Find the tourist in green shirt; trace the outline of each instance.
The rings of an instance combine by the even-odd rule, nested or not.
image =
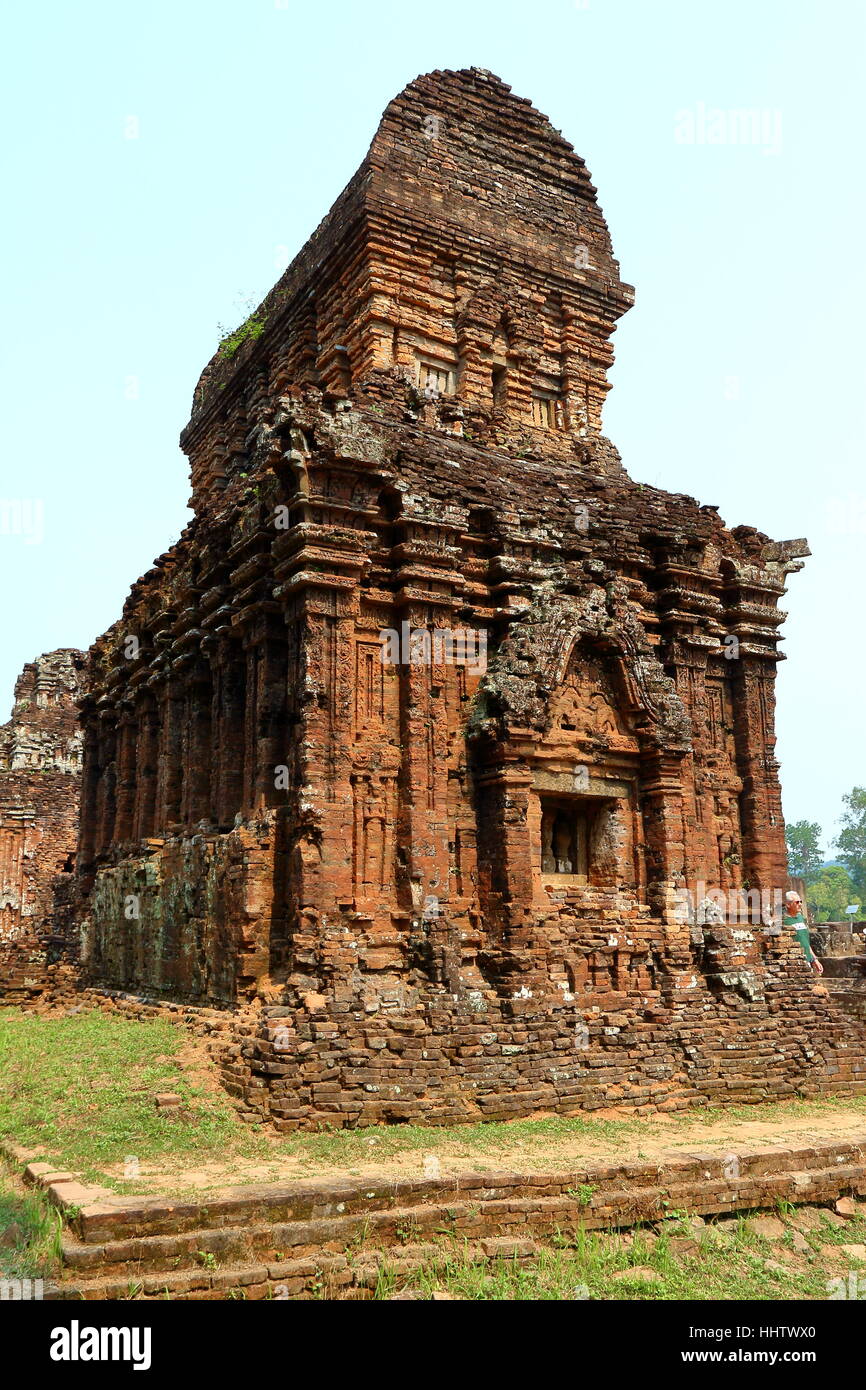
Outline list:
[[[796,936],[802,947],[807,961],[815,972],[819,975],[823,974],[823,967],[820,961],[813,954],[810,943],[808,925],[802,910],[802,901],[796,892],[791,891],[785,894],[786,904],[786,913],[783,918],[783,927],[794,927]]]

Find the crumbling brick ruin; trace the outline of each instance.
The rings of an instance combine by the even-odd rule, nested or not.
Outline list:
[[[833,1002],[866,1024],[866,923],[848,920],[842,923],[834,922],[823,923],[811,933],[812,947],[822,962],[826,984]]]
[[[223,343],[201,377],[182,444],[190,460],[195,516],[175,546],[133,587],[120,620],[90,651],[79,872],[87,900],[83,937],[88,978],[109,988],[210,1007],[260,1000],[258,1033],[227,1052],[228,1085],[285,1128],[412,1119],[431,1123],[620,1104],[643,1108],[821,1092],[862,1082],[862,1033],[812,990],[797,942],[768,925],[787,874],[774,730],[774,683],[785,581],[809,548],[722,523],[714,507],[631,481],[600,425],[615,322],[631,303],[585,163],[539,112],[491,74],[476,69],[418,77],[387,109],[366,159],[319,228],[250,320]]]
[[[56,963],[74,958],[78,934],[74,913],[74,862],[78,833],[78,814],[82,740],[77,703],[83,682],[84,654],[69,648],[43,655],[25,667],[16,684],[12,719],[0,728],[0,1003],[21,1003],[41,994],[52,982]]]

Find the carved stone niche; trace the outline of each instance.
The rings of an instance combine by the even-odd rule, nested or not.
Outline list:
[[[591,903],[594,889],[621,890],[637,900],[660,904],[682,862],[680,761],[691,744],[689,719],[671,681],[663,671],[637,615],[614,586],[588,585],[585,594],[545,592],[514,624],[493,658],[479,691],[476,756],[480,779],[479,870],[495,888],[501,903],[519,903],[529,897],[538,909],[549,906],[549,894],[585,890]],[[499,805],[491,794],[503,780],[498,768],[508,768],[510,791]]]
[[[618,706],[616,685],[602,662],[578,647],[573,651],[562,681],[549,700],[549,723],[544,737],[531,756],[533,789],[539,802],[531,818],[538,830],[533,856],[535,873],[540,875],[542,888],[621,887],[634,885],[634,815],[639,747],[628,718]]]
[[[537,774],[534,780],[537,799],[533,814],[535,872],[540,874],[542,887],[632,887],[633,839],[632,788],[626,783],[603,778],[589,778],[587,792],[564,792],[549,785],[565,779],[548,774]]]

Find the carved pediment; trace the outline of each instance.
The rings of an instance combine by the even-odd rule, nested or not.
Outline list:
[[[472,723],[476,731],[491,718],[499,727],[499,737],[507,736],[508,727],[534,727],[547,737],[567,728],[590,730],[614,747],[619,739],[632,748],[634,738],[673,752],[686,752],[691,746],[691,722],[671,680],[665,674],[642,625],[622,586],[614,582],[604,588],[589,582],[583,595],[563,594],[550,585],[541,586],[531,607],[516,621],[490,663],[480,690]]]
[[[634,734],[633,723],[618,706],[618,699],[613,680],[602,664],[577,650],[572,654],[563,684],[554,692],[549,702],[550,727],[546,743],[578,743],[615,751],[638,752],[638,744]]]

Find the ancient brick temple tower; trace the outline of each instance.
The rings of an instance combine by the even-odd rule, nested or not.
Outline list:
[[[75,880],[73,871],[78,829],[81,741],[77,703],[83,680],[84,654],[68,648],[43,655],[26,665],[16,684],[12,719],[0,728],[0,1003],[24,1003],[54,984],[54,964],[74,957],[77,938],[73,912]]]
[[[785,888],[786,859],[773,726],[780,596],[806,545],[725,527],[713,508],[630,481],[600,425],[615,322],[631,304],[584,161],[535,109],[490,73],[476,69],[421,76],[390,104],[360,170],[263,304],[220,348],[201,377],[182,443],[190,459],[195,517],[178,542],[133,589],[120,620],[91,650],[80,855],[88,971],[97,982],[189,1002],[265,1000],[257,1039],[234,1064],[231,1083],[284,1125],[504,1115],[605,1104],[666,1105],[848,1085],[859,1069],[859,1034],[810,989],[797,944],[751,919],[705,922],[681,909],[712,889],[732,903]]]

